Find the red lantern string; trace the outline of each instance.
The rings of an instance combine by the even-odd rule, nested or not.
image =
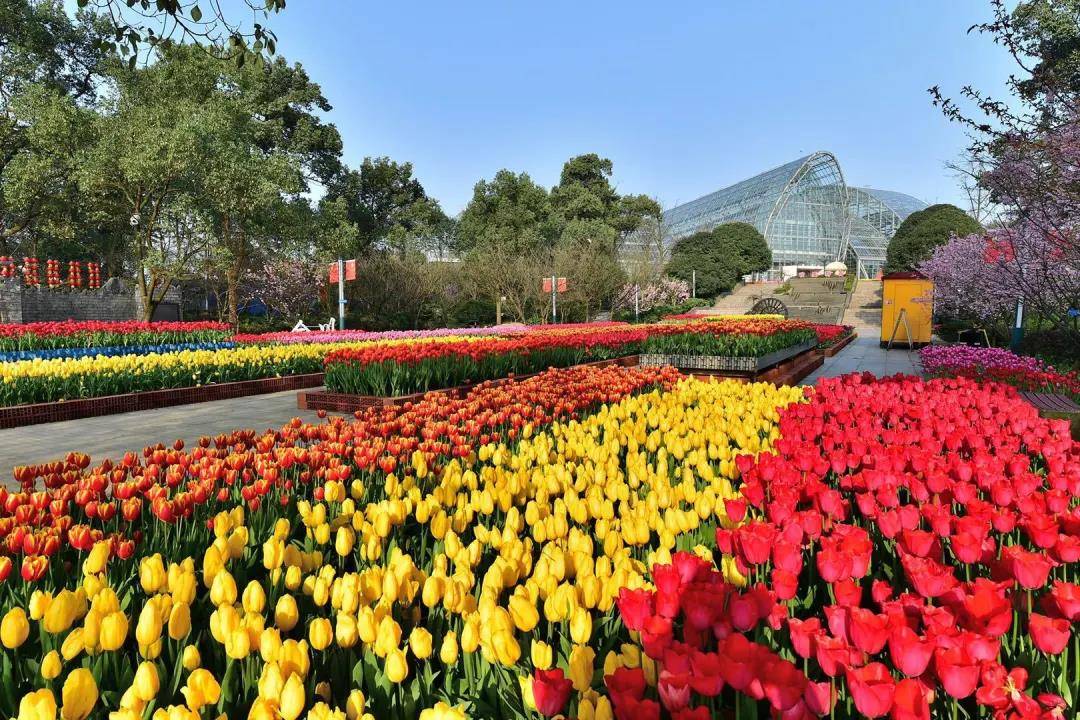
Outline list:
[[[37,257],[23,257],[22,271],[24,284],[31,287],[36,287],[40,285],[39,265]]]
[[[62,284],[60,270],[60,262],[51,258],[46,261],[46,281],[49,288],[57,288]]]
[[[68,264],[68,285],[72,288],[78,288],[82,286],[82,275],[80,262],[76,260],[71,260]]]
[[[87,262],[88,283],[88,287],[92,289],[97,289],[101,287],[100,266],[98,262]]]

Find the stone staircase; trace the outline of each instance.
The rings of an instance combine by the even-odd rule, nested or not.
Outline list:
[[[882,304],[883,300],[882,291],[882,283],[878,280],[859,280],[852,294],[851,300],[843,317],[843,324],[852,325],[861,337],[878,337],[880,333]]]
[[[788,308],[789,318],[821,323],[838,324],[847,304],[847,293],[844,288],[845,282],[844,278],[793,278],[789,281],[790,289],[787,294],[775,296],[783,301]]]
[[[718,297],[712,307],[697,309],[701,314],[718,315],[729,315],[746,314],[755,303],[764,297],[771,297],[777,285],[772,283],[741,284],[726,295]]]

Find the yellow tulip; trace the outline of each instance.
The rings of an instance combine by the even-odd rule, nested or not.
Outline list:
[[[201,663],[201,656],[197,647],[193,645],[188,645],[184,647],[182,654],[182,664],[185,669],[190,672],[199,667]]]
[[[63,590],[53,599],[41,620],[42,627],[47,632],[54,634],[59,634],[69,629],[79,615],[80,604],[75,594],[67,590]]]
[[[160,688],[160,681],[156,665],[152,662],[144,661],[137,668],[132,684],[136,697],[145,702],[148,702],[155,698]]]
[[[577,608],[572,615],[570,621],[570,627],[572,642],[579,644],[583,644],[587,643],[592,633],[592,617],[588,610],[584,608]]]
[[[276,626],[283,632],[289,632],[295,627],[299,619],[299,611],[294,597],[290,595],[286,594],[280,597],[276,603],[274,617]]]
[[[510,598],[509,603],[509,611],[514,623],[518,630],[526,633],[530,632],[535,628],[539,621],[539,614],[536,607],[535,602],[526,597],[515,595]]]
[[[148,602],[144,605],[140,614],[136,628],[136,640],[141,645],[150,645],[155,642],[160,638],[162,630],[162,620],[157,608],[153,602]]]
[[[128,634],[129,624],[127,616],[119,610],[105,615],[101,621],[98,641],[103,651],[116,651],[125,643]]]
[[[83,564],[83,569],[84,575],[90,576],[99,574],[103,572],[105,568],[110,555],[110,543],[105,541],[100,541],[94,545]]]
[[[324,650],[329,646],[333,639],[334,635],[332,626],[329,620],[325,618],[317,618],[311,621],[308,634],[311,647],[320,651]]]
[[[235,604],[238,594],[238,590],[234,579],[229,571],[223,568],[215,574],[211,585],[210,594],[210,599],[213,604],[218,606]]]
[[[216,704],[220,700],[221,688],[215,677],[207,669],[196,668],[189,676],[186,684],[181,690],[190,709],[197,713],[204,707]]]
[[[55,720],[57,712],[57,705],[53,693],[47,689],[41,689],[27,694],[20,700],[18,720]]]
[[[84,637],[84,630],[81,628],[76,628],[69,633],[61,645],[60,652],[64,660],[69,661],[73,659],[85,650]]]
[[[442,663],[449,666],[455,664],[458,658],[459,650],[456,633],[452,631],[448,631],[445,635],[441,644],[439,657]]]
[[[90,714],[97,702],[98,696],[98,688],[91,672],[84,668],[78,668],[70,673],[65,682],[62,689],[62,697],[61,716],[62,720],[83,720]]]
[[[576,690],[583,692],[591,687],[594,673],[595,653],[592,648],[582,645],[573,645],[568,661],[569,668],[567,675]]]
[[[173,605],[170,614],[167,628],[169,637],[174,640],[179,640],[185,638],[190,631],[191,625],[190,608],[187,603],[180,602]]]
[[[547,670],[552,667],[553,659],[553,652],[551,646],[544,642],[534,639],[532,642],[530,650],[530,659],[535,669]]]
[[[360,720],[364,714],[366,702],[365,694],[360,689],[355,689],[350,692],[347,698],[345,708],[346,716],[348,720]]]
[[[419,716],[419,720],[469,720],[466,715],[462,706],[450,706],[447,702],[439,701],[433,708],[429,708],[422,711]]]
[[[39,590],[35,590],[31,595],[28,607],[30,619],[37,621],[42,619],[53,599],[51,593],[43,592]]]
[[[356,618],[352,615],[344,613],[339,613],[336,618],[335,630],[334,636],[338,645],[343,648],[350,648],[354,646],[359,642],[359,638]]]
[[[384,667],[384,671],[388,680],[392,683],[396,684],[402,682],[408,675],[409,669],[404,652],[399,648],[395,648],[387,654]]]
[[[409,638],[409,646],[413,654],[417,659],[424,660],[431,656],[432,650],[432,637],[430,632],[421,627],[416,627],[411,632]]]
[[[249,655],[251,650],[250,636],[244,629],[235,629],[226,636],[225,648],[227,656],[235,660],[241,660],[245,658]]]
[[[151,595],[157,592],[165,585],[167,577],[161,554],[154,554],[156,555],[142,558],[139,563],[139,577],[141,586],[145,593]]]
[[[305,707],[306,699],[304,686],[298,675],[292,674],[286,681],[282,689],[279,701],[279,711],[283,720],[296,720]]]
[[[19,647],[27,640],[29,633],[29,622],[25,611],[20,607],[14,607],[5,614],[0,624],[0,641],[6,649],[14,649]]]
[[[43,679],[48,680],[55,679],[62,672],[62,662],[59,654],[54,649],[46,654],[42,661],[40,670]]]

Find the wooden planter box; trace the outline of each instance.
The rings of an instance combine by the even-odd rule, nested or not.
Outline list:
[[[23,405],[0,408],[0,428],[11,428],[29,425],[108,415],[263,394],[321,386],[324,381],[324,373],[307,374],[243,381],[209,384],[204,386],[158,390],[82,399]]]
[[[777,385],[796,385],[824,364],[824,356],[815,349],[810,349],[773,366],[761,373],[749,374],[734,374],[723,371],[691,371],[687,374],[701,380],[706,380],[712,377],[720,379],[731,379],[746,383],[759,382],[767,382]]]
[[[857,337],[857,333],[853,331],[838,342],[833,345],[823,349],[821,352],[824,357],[834,357]]]
[[[736,357],[718,356],[641,354],[640,361],[641,366],[654,366],[671,365],[679,370],[746,373],[755,374],[816,347],[816,340],[809,340],[802,343],[758,357]]]
[[[303,410],[324,410],[334,412],[348,413],[360,411],[370,408],[399,406],[420,401],[431,391],[455,398],[463,397],[470,390],[480,385],[497,386],[508,382],[523,380],[540,373],[532,373],[525,375],[470,383],[448,388],[436,389],[405,395],[390,397],[336,393],[325,390],[304,391],[297,394],[297,407]],[[626,367],[633,367],[639,364],[637,355],[591,362],[571,367],[603,367],[615,365]]]

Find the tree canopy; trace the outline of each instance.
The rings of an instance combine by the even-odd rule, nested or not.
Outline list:
[[[964,236],[982,231],[981,225],[961,209],[951,204],[937,204],[911,214],[903,221],[890,241],[887,249],[885,268],[885,272],[914,271],[920,263],[930,258],[934,249],[948,241],[952,236]]]
[[[707,297],[730,291],[744,275],[766,270],[771,266],[772,256],[764,237],[755,227],[746,223],[737,222],[723,224],[711,230],[698,232],[678,240],[673,247],[667,269],[669,275],[689,282],[696,275],[696,285],[698,296]]]

